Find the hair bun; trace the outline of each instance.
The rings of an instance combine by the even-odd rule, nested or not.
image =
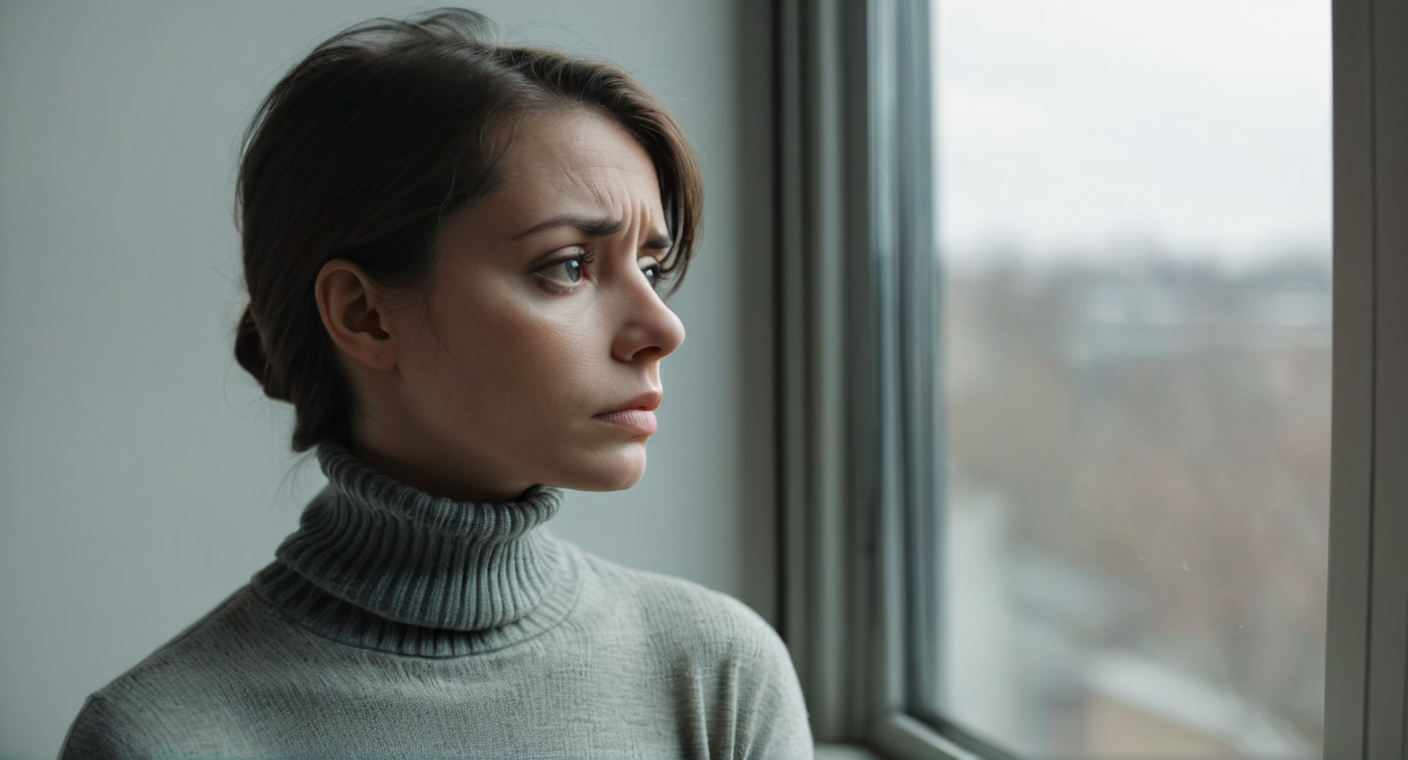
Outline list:
[[[236,329],[234,353],[239,364],[259,382],[266,395],[277,400],[286,400],[276,387],[270,375],[270,369],[263,345],[263,340],[252,313],[250,306],[246,306]]]

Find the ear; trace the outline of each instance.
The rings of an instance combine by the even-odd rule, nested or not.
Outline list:
[[[396,334],[389,318],[389,313],[370,280],[358,265],[344,259],[332,259],[323,266],[315,280],[315,298],[321,319],[333,342],[348,358],[374,370],[389,371],[396,366]]]

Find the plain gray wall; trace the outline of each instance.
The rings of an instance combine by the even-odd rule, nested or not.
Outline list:
[[[289,409],[266,399],[232,359],[230,335],[240,310],[238,244],[232,221],[233,182],[239,137],[255,106],[279,77],[318,41],[352,22],[380,14],[403,15],[425,6],[359,0],[217,3],[0,0],[0,757],[52,757],[85,696],[125,670],[229,594],[267,561],[323,478],[311,460],[299,467],[288,449]],[[773,487],[771,445],[769,62],[766,4],[734,0],[573,2],[569,0],[490,0],[478,4],[517,42],[541,42],[620,62],[674,109],[699,152],[707,187],[704,243],[684,288],[671,302],[688,328],[688,341],[663,367],[666,396],[645,479],[629,492],[571,495],[550,529],[601,555],[632,566],[679,575],[737,596],[774,619]]]

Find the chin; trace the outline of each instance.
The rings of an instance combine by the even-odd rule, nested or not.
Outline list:
[[[629,451],[625,451],[592,462],[575,473],[573,477],[566,478],[554,485],[574,490],[599,492],[625,490],[635,485],[644,474],[646,467],[646,459],[645,448],[643,444],[631,446]]]

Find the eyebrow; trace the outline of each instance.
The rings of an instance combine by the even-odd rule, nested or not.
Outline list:
[[[534,225],[509,240],[514,241],[524,238],[554,227],[565,226],[573,227],[591,236],[602,237],[618,233],[624,226],[624,220],[604,217],[589,217],[571,214],[561,214]],[[667,235],[655,233],[640,246],[644,250],[668,250],[673,246],[673,242]]]

